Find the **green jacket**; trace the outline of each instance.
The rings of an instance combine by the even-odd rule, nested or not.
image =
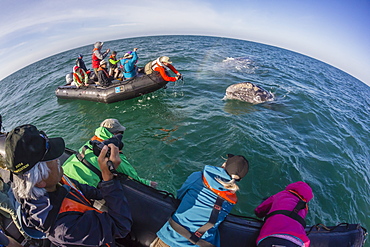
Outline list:
[[[76,180],[80,183],[87,184],[96,187],[100,181],[100,178],[92,171],[77,159],[76,155],[72,155],[64,162],[63,166],[64,174],[71,178]],[[116,170],[127,175],[133,179],[150,186],[150,181],[139,177],[135,169],[131,165],[128,161],[124,154],[123,155],[120,151],[121,163]],[[98,157],[94,155],[93,151],[90,149],[85,149],[85,159],[91,164],[100,170],[98,162]],[[104,127],[100,127],[95,130],[95,134],[99,139],[105,140],[114,136]],[[79,151],[81,153],[84,146],[92,147],[88,141],[81,147]]]

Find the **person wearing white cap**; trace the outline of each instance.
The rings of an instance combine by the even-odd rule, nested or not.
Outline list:
[[[172,62],[169,57],[165,56],[161,56],[155,60],[146,64],[144,70],[147,75],[151,74],[154,70],[155,71],[159,72],[164,80],[174,82],[181,78],[183,76],[176,69],[172,64]],[[169,76],[167,70],[170,70],[178,76],[173,77]]]
[[[127,52],[124,56],[121,61],[122,61],[124,76],[126,80],[134,78],[137,74],[137,68],[136,64],[138,60],[138,56],[136,50],[137,52],[138,48],[134,48],[132,52]]]
[[[109,118],[110,119],[105,119],[95,131],[95,135],[81,147],[79,151],[79,155],[73,155],[66,160],[63,165],[64,173],[68,176],[76,180],[81,183],[88,184],[95,187],[97,186],[101,179],[93,170],[84,164],[84,162],[87,162],[97,169],[99,169],[97,157],[94,154],[90,140],[94,141],[95,140],[102,142],[105,140],[124,133],[126,129],[117,119]],[[120,150],[119,154],[121,159],[121,163],[116,170],[117,172],[125,174],[131,178],[149,186],[156,187],[157,183],[149,180],[145,179],[139,177],[136,171],[128,161],[125,155]]]
[[[109,74],[107,70],[107,62],[104,60],[102,60],[98,69],[98,80],[97,84],[102,86],[105,87],[110,86],[112,83],[113,78],[109,76]]]

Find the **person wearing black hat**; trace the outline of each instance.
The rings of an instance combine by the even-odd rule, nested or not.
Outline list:
[[[83,60],[83,55],[81,54],[79,54],[78,58],[76,60],[76,66],[80,67],[81,68],[86,72],[88,71],[88,70]]]
[[[99,184],[98,189],[72,181],[64,175],[58,159],[64,152],[65,148],[64,140],[59,137],[50,139],[44,132],[40,131],[33,125],[22,125],[9,132],[5,141],[6,163],[7,169],[13,173],[13,180],[12,187],[14,195],[21,206],[21,222],[25,231],[31,235],[37,231],[45,234],[52,243],[57,246],[67,246],[71,245],[78,246],[115,246],[115,238],[123,238],[129,233],[132,223],[131,214],[121,184],[108,169],[107,162],[111,161],[116,169],[121,162],[117,147],[113,144],[109,144],[111,151],[110,158],[106,157],[108,147],[104,145],[98,159],[102,173],[103,181]],[[102,212],[94,208],[89,200],[98,200],[105,199],[108,211]]]
[[[228,154],[226,162],[220,167],[208,166],[207,164],[202,172],[195,172],[190,175],[182,186],[177,192],[177,197],[182,201],[176,211],[169,220],[157,233],[157,238],[152,242],[151,247],[182,246],[192,246],[196,245],[203,246],[220,246],[220,237],[218,229],[219,224],[222,222],[237,202],[236,192],[239,188],[235,182],[241,180],[248,172],[249,168],[249,164],[244,156]]]

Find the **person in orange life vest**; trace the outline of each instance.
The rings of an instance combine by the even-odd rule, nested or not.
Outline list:
[[[109,62],[109,76],[115,78],[113,79],[117,79],[120,72],[118,66],[119,65],[121,60],[116,58],[117,52],[115,51],[114,50],[108,60]]]
[[[151,74],[153,70],[154,71],[158,71],[161,75],[164,80],[174,82],[181,78],[181,75],[172,64],[172,62],[169,57],[165,56],[161,56],[155,60],[146,64],[145,69],[145,73],[147,74]],[[178,76],[172,77],[169,76],[167,71],[168,69],[170,70]]]
[[[61,137],[50,138],[43,132],[38,130],[35,126],[27,124],[17,127],[8,133],[5,141],[6,163],[7,169],[11,171],[13,175],[12,189],[15,197],[21,206],[21,219],[22,225],[45,234],[50,241],[56,246],[115,246],[115,239],[124,237],[130,232],[132,223],[131,212],[120,181],[114,178],[108,167],[107,162],[111,163],[116,169],[121,162],[118,149],[114,144],[109,144],[111,155],[106,157],[108,146],[103,147],[98,159],[103,179],[97,188],[75,182],[63,175],[63,170],[59,163],[59,157],[64,153],[65,147],[64,141]],[[91,200],[102,200],[106,200],[107,212],[101,212],[92,206]]]
[[[177,197],[181,202],[175,213],[171,217],[169,221],[156,233],[158,237],[152,242],[151,247],[180,246],[192,246],[196,245],[203,246],[220,246],[220,236],[218,227],[228,214],[237,202],[237,197],[235,192],[239,189],[235,182],[241,180],[248,172],[249,168],[249,164],[244,156],[228,154],[228,159],[223,163],[222,167],[218,167],[206,165],[203,171],[192,173],[177,192]]]
[[[259,247],[281,246],[292,247],[304,246],[306,247],[310,246],[310,240],[306,234],[305,229],[306,224],[304,219],[308,212],[308,208],[307,204],[313,197],[313,193],[311,187],[306,183],[300,181],[288,185],[283,191],[271,196],[261,203],[255,210],[255,215],[261,218],[264,217],[265,222],[262,227],[256,242]]]
[[[107,71],[107,62],[104,60],[102,60],[98,69],[98,83],[96,84],[102,85],[100,86],[106,87],[112,84],[112,79],[114,79],[110,77],[108,72]]]
[[[110,51],[110,49],[107,49],[103,54],[101,51],[102,47],[104,43],[102,42],[96,42],[94,45],[94,47],[92,55],[92,67],[96,75],[98,75],[98,72],[97,72],[101,61],[107,56]]]
[[[74,85],[79,88],[83,86],[88,86],[88,81],[89,79],[87,73],[81,68],[77,66],[74,66],[73,69],[73,83],[72,81],[71,85]]]

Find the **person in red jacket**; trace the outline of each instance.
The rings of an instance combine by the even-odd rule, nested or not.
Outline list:
[[[102,42],[96,42],[94,45],[94,47],[92,55],[92,67],[96,75],[97,76],[98,76],[98,72],[97,71],[99,67],[101,61],[107,56],[110,51],[110,49],[107,49],[103,54],[101,51],[102,47],[104,43]]]
[[[146,64],[144,70],[147,75],[153,73],[153,71],[155,71],[159,72],[164,80],[174,82],[181,78],[182,76],[176,69],[172,64],[172,62],[169,57],[165,56],[161,56],[155,60]],[[170,70],[178,76],[172,77],[170,77],[167,72],[168,68]]]

